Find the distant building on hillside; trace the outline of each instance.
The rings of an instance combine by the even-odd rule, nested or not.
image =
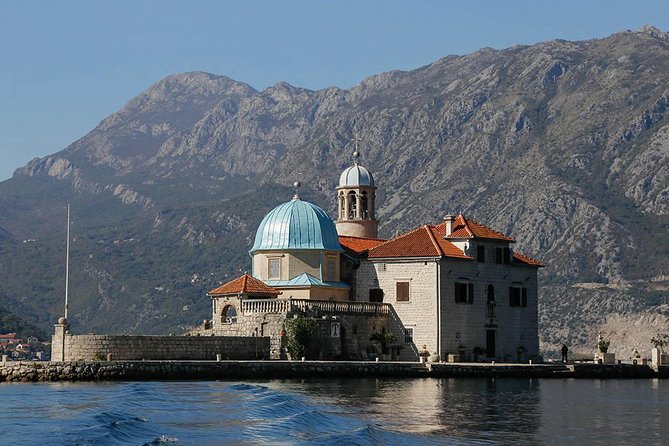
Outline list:
[[[375,354],[371,339],[375,333],[392,332],[394,357],[413,361],[426,351],[443,359],[449,354],[459,355],[461,359],[481,358],[512,361],[524,361],[538,354],[538,293],[537,272],[542,263],[512,250],[515,240],[462,215],[448,215],[438,224],[421,226],[389,240],[377,238],[376,187],[372,174],[359,164],[357,150],[353,165],[341,174],[335,193],[338,206],[336,223],[319,206],[300,200],[298,194],[269,212],[259,225],[251,252],[253,268],[252,274],[243,276],[207,293],[212,299],[212,319],[193,333],[204,335],[271,336],[271,358],[282,356],[283,321],[300,314],[314,316],[320,320],[318,355],[323,358],[363,359]]]
[[[20,343],[21,339],[17,337],[17,333],[7,333],[5,334],[0,334],[0,344]]]

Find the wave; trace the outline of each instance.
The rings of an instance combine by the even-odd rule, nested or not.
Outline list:
[[[432,439],[413,434],[401,433],[389,430],[370,420],[348,416],[336,407],[314,403],[309,399],[299,394],[272,390],[260,385],[242,384],[230,386],[231,390],[252,396],[241,403],[249,416],[248,423],[244,430],[244,440],[251,442],[281,444],[355,445],[378,444],[438,444]]]

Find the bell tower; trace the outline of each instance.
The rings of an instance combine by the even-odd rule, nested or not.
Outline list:
[[[378,222],[375,216],[375,193],[376,189],[372,174],[365,168],[359,165],[358,138],[355,138],[354,164],[343,171],[340,177],[339,184],[336,189],[338,202],[338,215],[336,223],[337,232],[341,236],[348,236],[370,238],[378,238]]]

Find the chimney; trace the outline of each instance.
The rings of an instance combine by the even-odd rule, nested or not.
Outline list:
[[[449,215],[451,214],[444,216],[445,228],[445,237],[449,236],[452,232],[453,226],[454,220],[455,222],[456,216],[454,215]]]

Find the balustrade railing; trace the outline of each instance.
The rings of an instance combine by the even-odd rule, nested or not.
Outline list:
[[[346,313],[369,314],[386,314],[390,313],[390,305],[383,303],[355,302],[324,301],[320,300],[300,299],[246,299],[241,302],[241,311],[243,314],[258,313],[286,313],[294,311],[311,311],[315,310],[326,313]]]

